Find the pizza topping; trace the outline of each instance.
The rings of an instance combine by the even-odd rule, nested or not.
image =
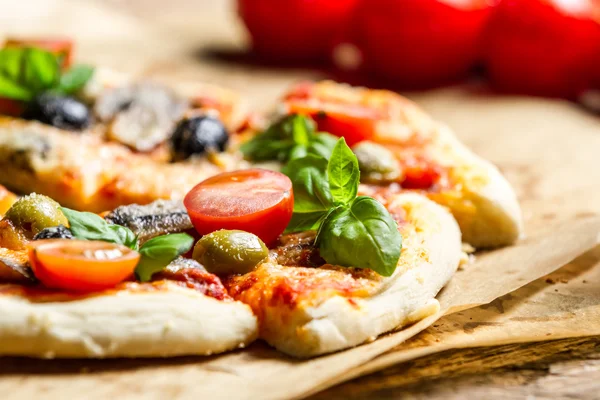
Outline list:
[[[333,136],[323,132],[316,132],[316,127],[314,121],[309,117],[298,115],[290,115],[282,118],[272,124],[269,128],[241,146],[241,150],[246,158],[253,161],[267,161],[274,160],[282,162],[286,162],[292,159],[304,157],[307,153],[329,158],[337,140]]]
[[[301,232],[282,235],[277,246],[270,251],[270,256],[278,265],[309,267],[319,267],[326,263],[320,256],[318,248],[315,245],[316,231],[309,231],[305,232]]]
[[[55,239],[39,241],[30,247],[29,258],[35,276],[47,287],[78,291],[89,291],[100,290],[112,287],[131,276],[140,258],[138,253],[124,246],[100,241],[68,240]]]
[[[314,99],[308,100],[298,99],[291,97],[286,100],[287,112],[300,114],[312,117],[317,124],[319,130],[326,132],[339,137],[344,137],[350,146],[365,140],[370,140],[375,136],[376,130],[376,126],[381,117],[380,113],[376,110],[372,108],[358,104],[347,104],[321,101]]]
[[[143,244],[139,250],[141,257],[140,261],[135,270],[136,275],[140,281],[147,281],[151,279],[153,274],[161,271],[169,264],[178,257],[188,252],[192,247],[194,240],[191,236],[183,233],[178,233],[155,237]]]
[[[182,233],[158,236],[147,241],[140,246],[137,237],[129,228],[114,224],[110,224],[98,215],[87,212],[80,212],[64,208],[62,209],[69,221],[71,231],[76,239],[91,240],[98,240],[123,245],[134,250],[139,250],[141,257],[139,264],[136,269],[136,276],[143,281],[150,280],[153,274],[164,269],[170,263],[181,255],[187,253],[193,245],[193,238],[189,235]]]
[[[364,268],[369,268],[384,276],[391,276],[396,268],[402,245],[402,239],[396,222],[383,205],[371,197],[363,196],[357,197],[360,175],[358,160],[342,138],[338,141],[329,160],[311,155],[291,161],[283,170],[292,180],[295,196],[294,215],[286,231],[293,232],[309,230],[317,230],[317,235],[315,241],[321,256],[328,263],[341,266]]]
[[[257,236],[251,233],[238,230],[220,230],[204,236],[196,243],[193,253],[193,258],[199,262],[210,272],[218,275],[229,274],[243,274],[251,271],[262,262],[267,259],[269,252],[263,241]]]
[[[399,163],[392,152],[383,146],[369,141],[364,141],[353,147],[353,151],[357,157],[361,174],[361,181],[368,183],[388,183],[398,181],[402,174],[402,171]]]
[[[182,116],[187,106],[186,102],[180,99],[167,88],[153,83],[144,83],[133,86],[120,87],[106,92],[100,96],[94,107],[94,111],[100,120],[108,124],[108,130],[107,135],[109,139],[117,141],[139,151],[145,152],[153,149],[159,144],[168,139],[172,132],[176,121]]]
[[[46,228],[44,229],[34,236],[33,240],[57,239],[74,239],[72,232],[68,228],[63,225],[59,225],[55,227]]]
[[[200,155],[209,152],[220,152],[224,151],[229,139],[229,135],[223,123],[217,118],[207,115],[203,115],[182,120],[177,126],[171,139],[172,151],[174,160],[184,160],[189,158],[194,155]]]
[[[91,122],[91,115],[87,106],[81,102],[72,97],[49,92],[45,92],[33,98],[26,108],[22,116],[23,119],[36,120],[62,129],[73,130],[82,130],[88,127]]]
[[[255,234],[268,245],[274,243],[287,225],[292,215],[294,200],[291,182],[289,178],[278,172],[254,168],[250,169],[223,173],[205,180],[192,189],[185,197],[184,204],[196,230],[203,235],[222,229],[238,229]]]
[[[61,71],[61,56],[39,48],[31,47],[15,47],[11,46],[0,50],[0,97],[26,102],[33,100],[39,94],[50,91],[63,94],[73,94],[83,87],[93,74],[93,68],[81,65],[74,66],[65,72]]]
[[[146,205],[138,205],[136,204],[121,206],[108,213],[104,218],[107,222],[127,227],[136,235],[141,244],[154,237],[170,233],[183,232],[194,228],[192,224],[186,210],[181,201],[173,200],[158,200]]]
[[[19,198],[6,213],[5,218],[12,222],[16,228],[21,229],[29,239],[46,228],[53,227],[60,225],[68,225],[67,219],[63,213],[58,203],[46,196],[34,193],[33,194]]]
[[[96,214],[88,212],[81,212],[62,207],[62,210],[68,221],[72,234],[76,239],[87,240],[96,240],[123,245],[132,249],[137,249],[138,245],[137,238],[131,230],[125,227],[118,225],[110,224]]]

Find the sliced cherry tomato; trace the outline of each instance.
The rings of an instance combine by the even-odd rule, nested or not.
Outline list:
[[[62,57],[62,62],[61,67],[64,69],[68,68],[72,63],[73,51],[73,42],[67,39],[47,38],[49,39],[33,38],[18,39],[16,38],[8,38],[5,43],[5,47],[37,47],[46,50]]]
[[[415,189],[426,190],[432,188],[433,185],[438,182],[441,176],[440,168],[432,162],[422,159],[414,159],[407,162],[403,162],[402,167],[404,175],[401,185],[403,189]]]
[[[573,98],[590,85],[591,78],[597,69],[596,56],[600,51],[600,30],[597,19],[600,15],[600,4],[592,0],[573,0],[568,2],[555,0],[510,0],[501,3],[492,17],[486,36],[486,63],[491,82],[499,90],[506,92]]]
[[[17,199],[17,196],[13,193],[6,189],[4,186],[0,185],[0,216],[4,215],[9,208],[14,204]]]
[[[317,102],[313,102],[289,100],[286,104],[288,113],[296,113],[311,116],[317,124],[319,131],[327,132],[338,137],[344,137],[348,145],[351,146],[362,141],[372,139],[376,131],[376,125],[379,119],[379,115],[376,111],[364,106],[351,104]]]
[[[96,291],[110,288],[123,281],[132,275],[140,257],[139,253],[124,246],[100,241],[72,240],[60,239],[34,241],[30,247],[29,258],[34,274],[46,287],[78,291]]]
[[[325,59],[337,33],[345,27],[358,0],[238,0],[238,10],[251,36],[253,48],[260,56],[270,59],[280,61]]]
[[[184,203],[193,224],[197,231],[203,235],[222,229],[238,229],[253,233],[259,237],[267,244],[272,244],[286,228],[291,218],[293,210],[293,197],[292,184],[289,178],[283,174],[278,172],[260,169],[249,169],[223,173],[210,178],[195,186],[185,197]]]
[[[496,1],[483,0],[379,0],[375,2],[368,0],[361,0],[357,9],[356,43],[362,54],[365,69],[378,79],[382,79],[404,88],[426,88],[446,83],[465,77],[477,61],[481,53],[481,45],[480,40]]]

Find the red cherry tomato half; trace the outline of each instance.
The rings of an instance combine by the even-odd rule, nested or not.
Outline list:
[[[253,233],[259,237],[267,244],[272,244],[283,233],[291,218],[293,210],[293,198],[292,183],[286,175],[278,172],[260,169],[248,169],[219,174],[203,181],[192,189],[185,197],[184,204],[192,222],[198,233],[204,235],[222,229],[237,229]]]
[[[139,253],[124,246],[100,241],[51,239],[34,242],[31,246],[29,252],[29,258],[34,274],[46,287],[78,291],[91,291],[107,289],[115,286],[132,275],[140,257]]]
[[[47,38],[49,39],[35,38],[19,38],[21,39],[13,38],[8,38],[5,43],[5,47],[37,47],[46,50],[62,57],[62,62],[61,67],[64,69],[68,68],[72,63],[73,51],[73,42],[67,39]]]
[[[357,12],[357,45],[362,52],[364,68],[377,78],[385,80],[404,88],[418,89],[431,87],[465,77],[481,55],[481,38],[496,0],[380,0],[376,1],[362,0],[359,4]]]
[[[324,59],[338,32],[342,30],[348,22],[358,0],[238,0],[238,11],[251,36],[253,48],[259,55],[266,58],[279,61],[290,61]]]
[[[512,0],[502,2],[491,19],[487,34],[486,49],[486,64],[490,79],[495,88],[507,92],[573,98],[589,85],[593,74],[597,69],[596,56],[600,51],[600,29],[596,18],[600,17],[600,5],[595,5],[594,0],[575,0],[570,2],[551,0]]]
[[[350,104],[324,104],[314,105],[314,103],[299,101],[290,101],[286,103],[288,113],[294,113],[307,115],[313,118],[317,124],[319,131],[326,132],[339,137],[344,137],[350,147],[359,142],[372,139],[376,131],[376,125],[379,119],[376,111],[363,106]]]

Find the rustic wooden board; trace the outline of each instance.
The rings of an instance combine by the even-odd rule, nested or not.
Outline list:
[[[241,92],[253,108],[264,109],[292,82],[299,79],[321,77],[321,73],[234,63],[229,60],[247,60],[237,53],[243,46],[243,36],[228,1],[190,0],[171,0],[168,7],[160,0],[110,1],[56,1],[31,0],[9,3],[0,16],[0,33],[27,34],[53,33],[77,37],[81,59],[129,71],[177,79],[196,79],[228,86]],[[492,96],[475,87],[457,87],[424,93],[409,94],[434,116],[453,127],[460,138],[480,154],[496,163],[515,186],[525,208],[528,232],[544,228],[544,224],[600,211],[600,171],[596,161],[600,152],[600,121],[571,103],[553,100]],[[598,366],[593,359],[563,363],[562,358],[552,358],[551,353],[558,351],[570,357],[577,346],[596,350],[598,339],[576,339],[541,345],[514,345],[498,348],[452,351],[399,366],[328,391],[323,396],[344,398],[401,397],[400,390],[405,396],[444,398],[451,395],[459,398],[468,394],[485,397],[540,395],[582,395],[592,388],[589,384],[597,374]],[[521,374],[501,369],[516,364],[525,365]],[[551,390],[565,383],[579,382],[567,391]],[[423,384],[439,372],[441,380]],[[549,374],[539,373],[538,367],[550,370]],[[490,372],[490,366],[501,368]],[[456,386],[454,393],[449,386]]]

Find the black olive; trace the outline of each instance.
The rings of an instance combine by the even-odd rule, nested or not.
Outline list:
[[[44,229],[34,236],[33,240],[54,239],[74,239],[72,232],[68,228],[63,225],[59,225],[55,227],[46,228]]]
[[[31,120],[36,120],[62,129],[75,130],[81,130],[87,128],[91,122],[91,115],[90,111],[86,105],[72,97],[48,92],[35,97],[25,110],[23,118]]]
[[[201,154],[207,151],[224,151],[229,138],[227,130],[220,120],[211,116],[200,116],[182,120],[177,126],[171,138],[173,157],[174,160],[184,160],[195,154]]]

